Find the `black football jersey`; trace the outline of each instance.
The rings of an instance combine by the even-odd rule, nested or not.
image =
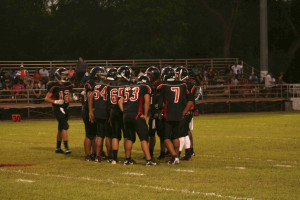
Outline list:
[[[130,118],[135,118],[136,120],[138,116],[142,114],[144,114],[144,101],[145,103],[144,96],[147,94],[151,95],[151,88],[149,85],[145,84],[136,84],[132,85],[129,85],[124,87],[123,96],[124,100],[123,107],[124,108],[123,115]]]
[[[94,109],[95,107],[94,114],[95,118],[100,119],[107,119],[108,117],[108,104],[107,97],[108,97],[107,93],[108,85],[109,87],[108,82],[105,81],[95,82],[94,93]]]
[[[69,98],[71,94],[72,92],[73,94],[73,86],[70,82],[66,82],[61,85],[57,82],[49,82],[47,85],[47,91],[52,93],[53,94],[51,98],[54,100],[64,100],[64,104],[60,105],[53,104],[53,106],[59,107],[63,107],[65,108],[69,106]]]
[[[95,86],[95,81],[91,79],[89,80],[88,80],[84,86],[84,96],[83,101],[84,109],[88,111],[89,110],[88,103],[88,96],[87,96],[89,92],[93,91]]]
[[[107,90],[108,108],[113,110],[113,112],[117,112],[121,113],[120,108],[119,110],[118,102],[119,100],[122,96],[124,88],[126,85],[130,85],[130,82],[111,81],[107,89]]]
[[[188,89],[186,84],[180,81],[165,81],[167,82],[163,82],[156,88],[158,89],[160,94],[159,101],[159,108],[162,108],[163,113],[167,121],[180,121],[182,117],[182,113],[186,105],[188,100],[190,100],[189,93]]]

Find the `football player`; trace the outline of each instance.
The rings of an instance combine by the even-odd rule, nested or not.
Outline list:
[[[78,98],[77,96],[73,94],[73,98],[72,99],[71,95],[73,92],[73,87],[71,83],[69,82],[69,78],[67,69],[63,68],[62,68],[55,70],[55,80],[54,82],[50,82],[47,84],[47,88],[48,92],[45,98],[45,101],[48,102],[52,103],[55,117],[57,119],[58,123],[57,142],[56,153],[61,153],[70,154],[71,152],[68,145],[68,134],[67,132],[69,128],[68,119],[68,110],[69,102],[73,100],[77,100]],[[64,152],[61,148],[61,143],[63,139],[65,150]]]
[[[158,87],[160,95],[159,102],[159,108],[162,109],[162,113],[166,120],[164,130],[164,138],[165,144],[172,157],[168,164],[172,165],[173,164],[179,164],[179,160],[178,156],[179,150],[179,140],[178,138],[182,135],[180,127],[181,121],[189,110],[193,103],[190,97],[188,89],[186,84],[180,81],[175,81],[175,77],[176,79],[175,70],[171,67],[162,68],[161,77],[163,81]]]
[[[101,158],[100,154],[102,150],[104,137],[107,136],[108,126],[107,120],[108,118],[107,94],[108,82],[104,79],[106,79],[106,75],[107,73],[105,68],[103,67],[98,67],[93,70],[94,76],[98,79],[95,83],[94,91],[91,94],[91,98],[89,98],[89,120],[92,122],[96,121],[97,126],[97,130],[96,145],[97,146],[96,153],[96,157],[95,162],[101,162]],[[110,150],[108,148],[108,154]],[[93,108],[94,106],[94,110],[93,112]]]
[[[92,97],[91,94],[93,92],[95,84],[96,78],[96,74],[97,68],[92,68],[90,72],[90,76],[89,80],[85,83],[84,88],[84,94],[83,106],[82,115],[85,126],[86,137],[85,138],[84,143],[85,155],[85,160],[88,161],[94,160],[96,155],[95,138],[97,130],[97,124],[93,122],[93,124],[89,119],[89,104],[88,99]],[[91,147],[93,147],[93,154],[90,154]]]
[[[135,162],[131,157],[132,146],[136,139],[136,133],[137,133],[141,142],[141,147],[145,155],[146,161],[146,166],[151,166],[156,164],[152,159],[149,151],[148,140],[149,136],[148,135],[148,127],[146,122],[150,105],[150,99],[151,89],[148,83],[150,82],[148,76],[140,76],[138,79],[137,84],[134,84],[125,86],[123,91],[122,96],[119,101],[119,106],[121,111],[123,111],[123,121],[127,140],[125,144],[125,150],[126,160],[124,161],[124,165],[134,164]]]
[[[182,81],[187,85],[190,97],[193,101],[193,104],[189,110],[184,117],[183,121],[182,122],[182,137],[179,138],[180,143],[179,150],[179,158],[184,145],[185,148],[185,155],[181,160],[191,161],[192,150],[191,147],[191,141],[192,135],[191,131],[193,120],[192,122],[195,102],[194,98],[195,92],[195,83],[190,80],[188,75],[188,71],[185,67],[181,66],[175,69],[176,75],[177,80]]]
[[[164,119],[159,119],[159,112],[158,105],[159,93],[157,90],[157,88],[161,81],[160,78],[160,70],[154,66],[150,66],[145,72],[146,76],[148,76],[150,80],[151,90],[151,98],[150,102],[151,102],[150,108],[149,127],[149,138],[150,136],[149,144],[149,148],[151,157],[153,157],[153,153],[156,141],[155,133],[156,131],[160,139],[160,148],[161,152],[159,157],[157,158],[160,159],[164,159],[165,157],[165,149],[164,140],[163,127]]]

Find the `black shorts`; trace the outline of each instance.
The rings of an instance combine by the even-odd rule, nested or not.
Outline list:
[[[181,121],[166,121],[165,124],[164,131],[165,129],[164,139],[171,139],[169,140],[177,139],[181,136],[181,132],[180,128],[181,124]]]
[[[97,131],[97,124],[95,123],[91,123],[89,120],[89,114],[87,110],[82,110],[82,116],[84,123],[85,127],[86,137],[91,140],[93,140],[96,135]]]
[[[108,126],[107,128],[108,123],[107,125],[107,120],[105,119],[96,119],[97,129],[97,137],[100,137],[104,139],[105,137],[106,135],[107,137]]]
[[[189,114],[185,115],[183,119],[180,123],[180,137],[184,137],[188,135],[189,127],[189,125],[193,117],[193,115],[192,114]]]
[[[110,118],[111,134],[111,138],[118,138],[116,139],[121,140],[122,138],[122,132],[121,132],[123,128],[123,122],[122,113],[118,112],[116,112],[113,110],[111,110],[110,113]],[[125,133],[124,136],[126,139]]]
[[[134,143],[136,140],[136,133],[138,134],[140,141],[144,141],[142,140],[148,141],[148,136],[149,138],[148,131],[148,127],[145,119],[140,117],[140,116],[136,119],[124,116],[123,121],[124,119],[124,127],[125,131],[127,134],[127,139],[132,141]]]
[[[58,122],[58,131],[67,130],[69,129],[68,118],[68,108],[59,107],[55,106],[53,106],[54,115]]]

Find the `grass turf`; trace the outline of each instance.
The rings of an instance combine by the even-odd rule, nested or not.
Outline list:
[[[0,199],[156,199],[288,199],[300,199],[300,113],[292,113],[264,113],[220,115],[207,115],[194,118],[194,147],[196,154],[192,162],[182,162],[176,166],[169,166],[163,162],[159,166],[147,167],[142,165],[145,163],[139,141],[134,145],[133,157],[140,164],[127,166],[121,164],[113,165],[106,163],[85,162],[83,152],[84,127],[82,120],[70,120],[69,145],[73,152],[69,155],[59,155],[54,153],[57,121],[24,121],[20,123],[6,122],[0,122],[0,164],[35,164],[35,166],[27,167],[10,167],[0,168]],[[158,140],[155,150],[155,157],[159,155]],[[124,159],[123,146],[119,153],[120,158]],[[130,173],[144,174],[139,176]]]

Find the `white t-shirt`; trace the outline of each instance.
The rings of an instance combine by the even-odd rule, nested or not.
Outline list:
[[[234,74],[236,74],[241,73],[241,69],[244,67],[241,65],[234,65],[231,67],[234,72]]]
[[[268,74],[265,78],[265,87],[272,87],[273,85],[273,80],[271,76],[271,75]]]
[[[43,70],[45,69],[40,69],[39,72],[40,73],[42,77],[48,77],[49,75],[49,73],[47,69]]]

